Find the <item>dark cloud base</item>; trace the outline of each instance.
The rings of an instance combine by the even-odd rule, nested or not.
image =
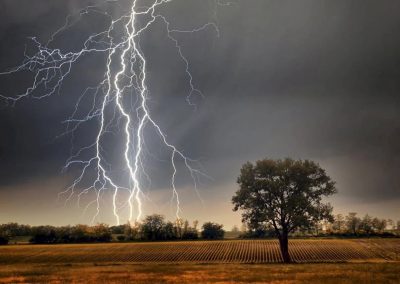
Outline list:
[[[215,180],[205,182],[205,187],[234,182],[242,162],[267,157],[280,158],[284,157],[311,158],[321,162],[338,182],[340,196],[361,202],[400,200],[400,147],[400,79],[400,40],[398,36],[400,2],[396,1],[277,1],[251,0],[238,2],[230,6],[217,8],[217,19],[220,29],[219,39],[212,30],[183,36],[181,40],[184,53],[190,60],[196,86],[203,90],[205,98],[198,101],[198,110],[194,110],[185,103],[185,95],[188,88],[183,66],[167,38],[161,25],[155,25],[150,35],[143,38],[143,49],[149,60],[149,81],[152,111],[173,142],[192,157],[201,160],[206,170]],[[41,101],[25,100],[12,107],[0,106],[0,190],[5,190],[39,176],[43,179],[57,177],[69,154],[71,137],[56,138],[64,129],[61,122],[70,114],[76,98],[86,85],[96,81],[102,74],[102,60],[87,58],[77,66],[65,83],[60,96]],[[89,2],[79,1],[41,1],[8,0],[0,2],[0,72],[20,63],[28,36],[36,36],[45,41],[63,21],[68,12],[75,11]],[[214,18],[213,1],[182,1],[175,3],[164,11],[174,24],[189,28]],[[77,25],[55,41],[54,46],[59,45],[73,49],[91,29],[106,24],[103,18],[93,16]],[[0,77],[0,94],[14,94],[26,87],[30,78],[28,73],[15,77]],[[155,190],[164,188],[171,169],[158,161],[150,161],[150,166],[157,174],[153,185]],[[84,144],[97,129],[92,128],[75,143]],[[182,177],[181,185],[186,186],[190,181]],[[149,132],[149,143],[157,144]]]

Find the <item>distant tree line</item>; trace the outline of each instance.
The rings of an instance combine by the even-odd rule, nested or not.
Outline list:
[[[400,235],[400,220],[395,224],[393,220],[389,219],[382,219],[375,217],[373,217],[367,214],[362,217],[358,217],[356,212],[350,212],[346,217],[341,214],[335,215],[334,222],[326,224],[322,224],[318,225],[327,233],[330,234],[349,235],[358,236],[385,235],[389,236],[392,234]]]
[[[150,241],[173,240],[194,240],[200,237],[204,239],[220,239],[224,237],[223,225],[215,223],[209,222],[204,223],[200,232],[197,227],[199,221],[194,221],[191,226],[187,220],[178,219],[174,222],[168,221],[161,215],[154,214],[146,217],[141,223],[137,222],[133,224],[128,223],[123,225],[115,226],[109,226],[103,223],[92,226],[85,225],[65,226],[37,226],[21,225],[17,223],[0,224],[0,244],[6,244],[11,240],[21,236],[30,236],[29,242],[38,244],[63,243],[83,243],[121,241]]]
[[[76,243],[99,242],[108,242],[112,240],[112,232],[109,226],[105,224],[98,224],[94,226],[81,225],[69,226],[61,226],[59,227],[46,225],[44,226],[37,226],[21,225],[17,223],[0,224],[0,235],[4,239],[3,243],[7,243],[11,239],[17,237],[26,236],[30,236],[29,242],[34,243]]]
[[[327,236],[350,237],[369,237],[373,236],[388,237],[400,236],[400,220],[396,222],[390,219],[382,219],[375,217],[373,217],[367,214],[360,218],[356,212],[350,212],[345,216],[342,214],[335,215],[333,222],[324,221],[320,222],[317,222],[311,226],[307,227],[299,228],[291,234],[294,236],[302,237],[309,236]],[[244,238],[262,238],[275,237],[275,233],[273,228],[263,223],[257,224],[246,224],[244,228],[242,228],[240,237]]]
[[[191,226],[188,220],[177,219],[175,222],[167,221],[165,219],[162,215],[155,214],[147,216],[141,223],[137,222],[132,225],[128,223],[124,225],[112,227],[115,234],[119,234],[117,239],[121,241],[127,241],[138,240],[147,241],[170,240],[194,240],[199,238],[198,221],[194,221]],[[223,225],[211,222],[207,222],[203,224],[200,233],[200,237],[204,239],[222,239],[224,235]]]

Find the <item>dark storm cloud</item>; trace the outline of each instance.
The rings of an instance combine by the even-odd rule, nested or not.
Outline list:
[[[198,109],[194,110],[185,104],[185,97],[188,86],[183,63],[178,57],[161,24],[155,24],[150,35],[142,38],[142,48],[149,60],[150,105],[157,120],[166,130],[170,139],[193,158],[199,158],[215,184],[234,183],[242,162],[265,157],[287,157],[315,159],[328,169],[338,183],[340,194],[351,199],[361,195],[363,200],[379,200],[400,199],[400,179],[397,174],[400,168],[400,99],[398,93],[400,89],[400,40],[398,36],[400,2],[395,1],[240,1],[230,6],[214,8],[213,1],[177,1],[163,11],[176,27],[192,28],[211,20],[218,20],[220,38],[211,29],[196,34],[179,36],[184,53],[189,59],[196,86],[204,91],[205,99],[198,100]],[[63,87],[62,94],[43,103],[35,101],[24,101],[13,108],[2,109],[0,113],[0,184],[15,184],[34,176],[57,176],[69,152],[69,137],[53,139],[64,130],[61,123],[71,111],[75,100],[84,85],[94,82],[102,74],[102,60],[87,59],[79,65]],[[45,41],[55,29],[63,24],[66,14],[87,4],[80,1],[13,1],[1,1],[0,30],[1,44],[0,66],[3,71],[19,62],[28,36],[37,35]],[[78,24],[74,30],[68,32],[67,40],[60,38],[54,43],[73,48],[94,27],[106,24],[100,17],[93,17],[91,21]],[[171,169],[153,160],[151,167],[158,175],[153,184],[157,187],[163,187]],[[25,82],[0,78],[0,93],[22,90]],[[76,142],[84,145],[88,137],[84,137]],[[155,138],[149,142],[156,145]]]

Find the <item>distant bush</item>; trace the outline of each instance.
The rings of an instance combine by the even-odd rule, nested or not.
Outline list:
[[[272,238],[276,237],[276,236],[275,232],[269,229],[266,229],[260,228],[258,229],[253,229],[247,230],[247,231],[240,234],[240,238],[252,238],[250,239],[258,238],[262,239],[263,238]]]
[[[191,231],[184,232],[182,236],[182,239],[191,240],[198,239],[198,232],[194,230],[189,230]]]
[[[110,229],[107,225],[103,224],[97,224],[97,225],[90,227],[86,225],[66,226],[61,227],[45,226],[32,227],[32,236],[30,240],[31,243],[41,244],[48,243],[77,243],[100,242],[110,242],[112,239],[112,234]]]
[[[380,236],[383,238],[393,238],[398,236],[394,233],[390,232],[383,232]]]
[[[209,222],[207,222],[203,224],[201,233],[201,237],[204,239],[221,239],[224,237],[224,233],[225,233],[223,229],[223,225],[215,223]]]
[[[118,241],[122,241],[121,242],[126,240],[126,237],[123,235],[118,235],[117,238]]]
[[[111,226],[110,229],[112,234],[124,234],[125,226],[126,225],[118,225],[116,226]]]
[[[93,240],[96,242],[110,242],[112,239],[112,234],[110,229],[108,225],[102,223],[100,224],[95,225],[97,226],[90,227],[89,233],[91,236],[92,240]]]
[[[141,240],[146,241],[188,239],[198,239],[197,221],[193,222],[193,226],[190,226],[188,221],[179,219],[174,222],[167,222],[162,215],[155,214],[146,217],[143,222],[139,223],[114,226],[110,227],[105,224],[98,224],[94,226],[83,225],[79,224],[74,226],[62,226],[58,227],[52,226],[34,226],[20,225],[16,223],[0,224],[0,235],[8,240],[18,236],[28,236],[31,243],[40,244],[67,243],[80,243],[103,242],[110,242],[113,238],[113,234],[117,235],[116,239],[120,241]]]
[[[26,236],[31,235],[31,228],[29,225],[25,225],[9,222],[11,223],[4,224],[0,224],[0,235],[8,238],[12,238],[16,236]]]
[[[0,245],[7,245],[9,241],[9,239],[8,238],[4,236],[0,236]]]
[[[40,244],[49,243],[56,243],[57,239],[56,230],[56,228],[52,226],[39,226],[32,229],[32,237],[30,240],[31,243],[42,243]]]
[[[134,232],[138,239],[149,241],[161,240],[194,239],[198,239],[197,225],[197,221],[194,222],[193,227],[189,226],[189,222],[187,220],[177,219],[174,223],[170,222],[166,222],[163,216],[155,214],[146,217],[140,225],[136,224],[135,227],[130,227]],[[128,229],[125,231],[129,231],[129,227]]]
[[[166,239],[167,232],[166,228],[166,224],[164,220],[164,216],[155,214],[154,215],[146,216],[143,222],[142,227],[142,237],[144,240],[148,240],[152,241]]]

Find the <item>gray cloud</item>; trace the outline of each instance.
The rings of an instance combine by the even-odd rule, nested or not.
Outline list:
[[[206,21],[217,20],[220,31],[220,38],[211,30],[179,37],[184,53],[189,58],[196,85],[204,91],[205,98],[198,101],[198,109],[194,110],[186,104],[185,98],[188,87],[183,62],[179,60],[171,42],[166,39],[163,25],[155,24],[150,35],[142,38],[142,47],[149,60],[150,105],[157,120],[165,128],[169,138],[190,156],[201,160],[207,172],[214,177],[214,181],[206,182],[203,190],[207,193],[208,188],[231,183],[233,187],[242,162],[268,157],[314,158],[327,168],[338,183],[340,197],[352,200],[362,195],[361,202],[378,202],[400,199],[399,156],[400,134],[400,100],[398,94],[400,87],[400,41],[398,35],[400,2],[394,1],[268,1],[258,0],[240,1],[228,7],[215,7],[214,1],[182,1],[174,3],[163,11],[175,26],[194,27]],[[78,64],[63,88],[62,95],[42,102],[24,101],[13,108],[2,108],[0,114],[0,184],[17,184],[34,176],[53,177],[58,175],[70,149],[69,137],[53,140],[63,130],[62,120],[71,112],[75,99],[84,86],[92,83],[101,76],[101,60],[88,58]],[[80,1],[2,1],[0,24],[0,66],[2,70],[19,63],[27,37],[38,34],[44,39],[63,23],[66,14],[87,4]],[[106,23],[98,15],[76,25],[65,34],[66,38],[57,38],[54,44],[74,49],[92,28],[99,28]],[[150,169],[157,175],[152,186],[165,189],[171,169],[165,162],[150,159]],[[0,93],[10,93],[23,88],[28,75],[11,79],[0,78]],[[90,138],[91,130],[85,129],[83,136],[74,141],[83,146]],[[149,132],[148,141],[153,146],[158,146],[154,134]],[[185,186],[190,182],[187,178],[181,177],[180,183]],[[158,159],[166,159],[165,152],[159,151]],[[121,2],[121,8],[129,2]],[[233,193],[234,188],[225,188]]]

